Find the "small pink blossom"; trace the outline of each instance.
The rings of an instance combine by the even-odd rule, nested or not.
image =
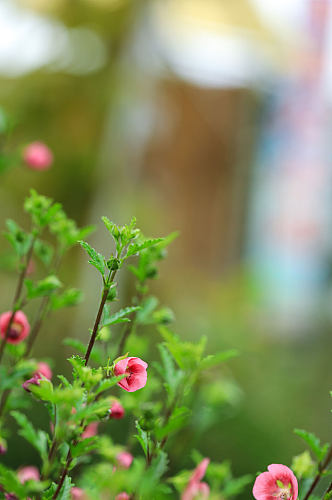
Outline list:
[[[122,419],[124,416],[125,412],[123,407],[119,402],[115,401],[114,401],[111,406],[109,412],[109,418],[112,419]]]
[[[99,423],[97,422],[93,422],[88,425],[87,426],[82,434],[82,439],[85,439],[93,437],[97,434],[98,431],[98,427]]]
[[[268,466],[268,472],[261,473],[256,479],[253,489],[253,495],[256,500],[274,500],[278,499],[287,500],[296,500],[298,496],[298,485],[297,480],[291,469],[284,465],[280,464],[272,464]]]
[[[10,327],[7,338],[7,342],[13,344],[17,344],[24,340],[29,334],[30,330],[30,326],[27,318],[25,314],[21,311],[16,311],[14,317],[14,318]],[[8,311],[1,314],[0,319],[0,334],[2,338],[6,338],[6,332],[12,315],[12,311]]]
[[[205,474],[210,460],[209,458],[204,458],[200,463],[195,469],[190,477],[189,482],[181,497],[181,500],[193,500],[196,498],[200,498],[205,500],[209,498],[210,489],[207,483],[201,481]]]
[[[116,494],[115,500],[129,500],[130,498],[130,497],[126,492],[122,492],[117,495]]]
[[[26,481],[31,480],[39,481],[40,480],[40,476],[39,472],[37,468],[33,466],[26,466],[18,470],[17,475],[19,480],[23,485]]]
[[[123,451],[118,454],[116,458],[117,460],[118,465],[124,469],[128,469],[132,463],[133,459],[133,457],[130,452]]]
[[[148,366],[146,362],[136,357],[129,357],[124,359],[123,359],[116,363],[114,370],[115,376],[126,374],[127,376],[118,382],[118,385],[125,390],[129,392],[133,392],[138,390],[142,388],[146,385],[147,379],[147,372],[146,370]]]
[[[72,500],[85,500],[86,498],[85,491],[78,487],[72,487],[70,491]]]
[[[39,362],[37,366],[37,370],[36,370],[35,374],[38,374],[44,377],[49,380],[53,379],[52,378],[52,371],[48,363],[44,362]]]
[[[0,443],[0,455],[2,455],[6,454],[7,450],[7,448],[4,442]]]
[[[53,155],[51,151],[44,143],[36,141],[29,144],[23,151],[23,159],[27,166],[34,170],[42,171],[46,170],[50,167],[53,162]]]

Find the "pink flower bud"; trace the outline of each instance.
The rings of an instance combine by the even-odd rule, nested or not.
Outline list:
[[[119,402],[115,401],[114,401],[111,406],[111,407],[109,411],[109,419],[122,419],[124,416],[125,412],[123,407]]]
[[[33,466],[27,466],[19,469],[17,473],[18,479],[23,485],[26,481],[31,480],[39,481],[40,480],[40,476],[39,472],[37,468]]]
[[[118,454],[116,458],[117,460],[118,466],[122,467],[124,469],[128,469],[130,466],[133,460],[133,456],[129,452],[123,451]]]
[[[88,425],[87,426],[82,434],[82,439],[90,438],[96,435],[98,431],[98,427],[99,423],[97,422],[93,422]]]
[[[118,382],[118,385],[125,390],[129,392],[133,392],[138,390],[142,388],[146,385],[147,379],[147,372],[146,370],[148,366],[146,362],[136,357],[129,357],[124,359],[123,359],[116,363],[114,370],[115,376],[126,374],[127,376]]]
[[[36,141],[29,144],[23,151],[23,159],[27,166],[34,170],[42,171],[46,170],[50,167],[53,162],[53,155],[51,151],[44,143]]]
[[[0,455],[2,455],[6,454],[7,450],[7,449],[6,445],[2,442],[1,444],[0,442]]]
[[[40,384],[40,379],[42,378],[37,372],[33,377],[25,381],[22,385],[23,389],[27,391],[27,392],[31,392],[30,387],[30,385],[35,385],[39,386]]]
[[[52,378],[52,371],[48,363],[44,362],[39,362],[37,366],[37,370],[36,370],[35,374],[39,374],[39,375],[44,377],[49,380],[53,379]]]
[[[72,487],[70,491],[72,500],[84,500],[87,498],[85,494],[84,490],[78,487]]]
[[[7,342],[13,344],[17,344],[24,340],[29,334],[30,330],[30,326],[27,318],[25,314],[21,311],[16,311],[14,317],[14,318],[10,327],[7,338]],[[12,315],[12,311],[8,311],[1,314],[0,319],[0,334],[2,338],[6,338],[6,332]]]
[[[117,495],[116,494],[115,500],[129,500],[130,498],[130,497],[126,492],[122,492]]]
[[[268,466],[268,472],[263,472],[256,478],[253,490],[253,495],[256,500],[264,500],[268,498],[282,498],[288,500],[296,500],[298,496],[298,483],[296,478],[292,471],[287,466],[280,464],[272,464]]]
[[[204,458],[197,467],[196,467],[191,476],[188,484],[181,496],[181,500],[193,500],[198,497],[204,500],[208,499],[210,491],[210,489],[207,483],[201,481],[205,474],[208,465],[210,461],[208,458]]]

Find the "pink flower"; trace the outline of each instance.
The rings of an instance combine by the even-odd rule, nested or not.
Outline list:
[[[116,458],[117,460],[118,465],[124,469],[128,469],[130,466],[133,460],[133,456],[129,452],[123,451],[118,454]]]
[[[123,407],[119,402],[115,401],[114,401],[111,406],[110,410],[109,411],[109,418],[112,419],[122,419],[124,416],[125,412]]]
[[[256,479],[253,489],[253,495],[256,500],[274,500],[278,499],[289,500],[296,500],[298,496],[298,485],[297,480],[291,469],[281,464],[272,464],[268,466],[268,472],[261,473]]]
[[[40,476],[39,472],[37,468],[33,466],[26,466],[18,470],[17,475],[19,480],[23,485],[26,481],[31,480],[39,481],[40,480]]]
[[[0,443],[0,455],[2,455],[6,454],[7,450],[7,448],[5,444],[4,443]]]
[[[136,357],[130,357],[123,359],[116,363],[114,370],[116,376],[124,374],[127,374],[126,378],[124,378],[118,382],[118,385],[125,390],[129,392],[133,392],[138,390],[142,388],[146,385],[147,377],[147,363]]]
[[[181,497],[181,500],[194,500],[195,498],[208,499],[210,491],[210,489],[207,483],[201,481],[205,474],[208,465],[211,460],[205,457],[195,469],[190,477],[189,482]]]
[[[40,384],[40,380],[42,377],[38,374],[40,373],[37,373],[33,375],[33,377],[25,381],[22,385],[23,389],[27,391],[27,392],[31,392],[30,388],[30,385],[35,385],[39,386]]]
[[[37,366],[37,370],[36,370],[35,374],[38,374],[44,377],[49,380],[51,380],[52,376],[52,371],[48,363],[44,362],[39,362]]]
[[[98,427],[99,423],[97,422],[93,422],[88,425],[87,426],[82,434],[82,439],[90,438],[96,435],[98,431]]]
[[[25,314],[21,311],[16,311],[14,317],[14,318],[10,327],[7,338],[7,342],[13,344],[17,344],[24,340],[29,334],[30,330],[30,326],[27,318]],[[0,334],[2,338],[6,338],[6,332],[12,315],[12,311],[8,311],[1,314],[0,319]]]
[[[76,487],[72,487],[70,491],[72,500],[82,500],[86,499],[85,491],[80,488]]]
[[[36,141],[31,143],[27,146],[25,148],[23,152],[23,159],[27,166],[29,166],[31,169],[40,171],[48,169],[51,165],[53,161],[53,155],[51,151],[44,143]]]
[[[130,498],[130,497],[126,492],[122,492],[117,495],[116,494],[115,500],[129,500]]]

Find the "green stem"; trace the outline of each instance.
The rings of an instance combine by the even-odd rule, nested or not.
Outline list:
[[[87,366],[97,335],[99,326],[102,316],[103,311],[107,298],[109,291],[110,285],[113,283],[116,272],[115,269],[109,276],[105,284],[100,304],[98,310],[93,329],[89,343],[87,349],[85,356],[85,366]]]

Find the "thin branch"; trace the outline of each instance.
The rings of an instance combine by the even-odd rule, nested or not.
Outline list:
[[[324,471],[332,459],[332,445],[331,445],[328,451],[324,460],[318,464],[318,470],[317,474],[312,483],[306,495],[303,500],[308,500],[311,494],[312,494],[320,480]],[[332,482],[330,486],[331,488],[327,491],[332,491],[332,486]]]

